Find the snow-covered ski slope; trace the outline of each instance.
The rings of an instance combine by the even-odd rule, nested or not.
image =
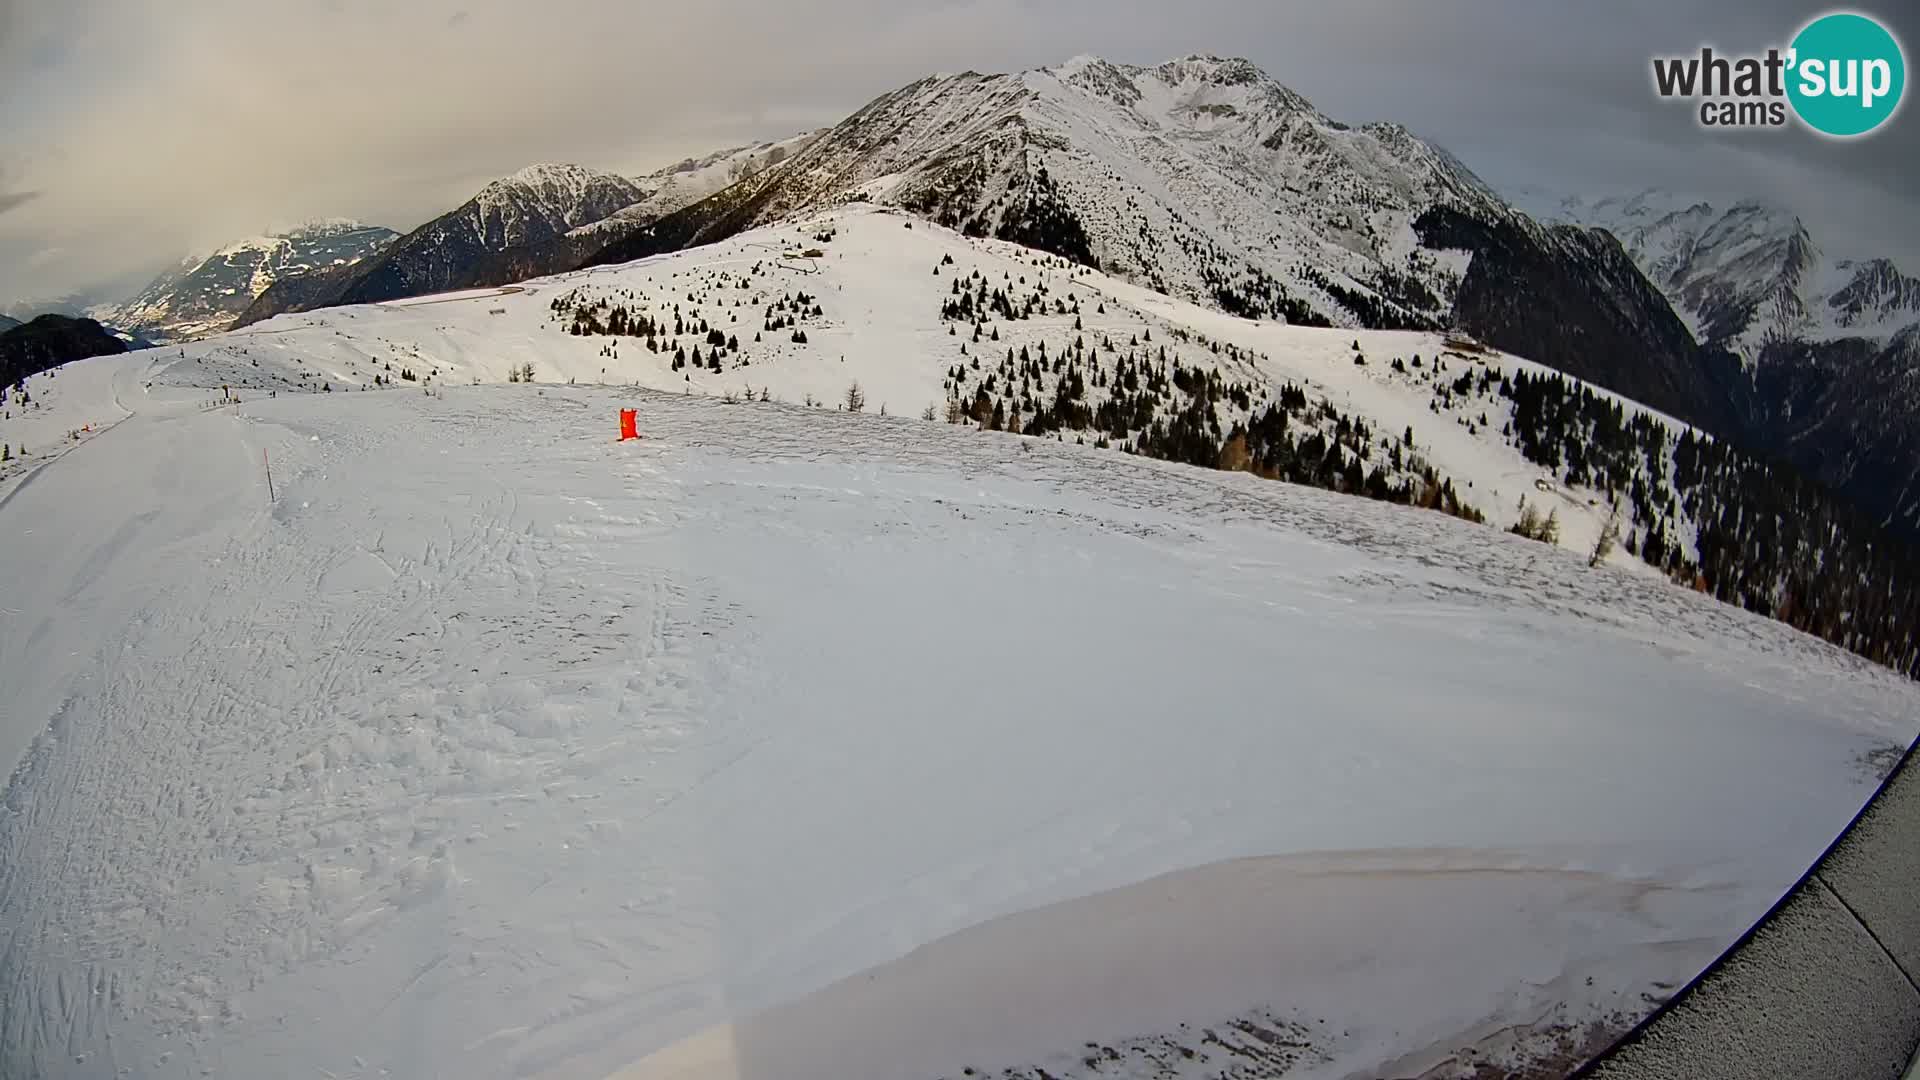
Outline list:
[[[31,376],[15,387],[0,388],[0,443],[8,447],[0,466],[0,500],[45,464],[100,433],[129,414],[119,395],[137,390],[137,374],[149,367],[151,356],[126,354],[80,363]]]
[[[167,379],[201,385],[228,383],[251,390],[352,389],[398,378],[403,368],[443,384],[504,381],[512,369],[531,363],[538,382],[612,383],[708,395],[759,395],[838,408],[850,383],[859,382],[871,410],[918,416],[958,392],[969,398],[1007,353],[1049,347],[1055,360],[1076,340],[1112,361],[1127,354],[1217,371],[1252,387],[1255,406],[1288,382],[1373,426],[1376,444],[1396,442],[1412,427],[1416,452],[1458,487],[1462,498],[1502,529],[1517,520],[1521,497],[1561,518],[1561,544],[1588,552],[1609,513],[1594,491],[1564,489],[1550,471],[1528,463],[1500,434],[1513,404],[1491,396],[1461,397],[1436,412],[1437,393],[1464,372],[1546,372],[1540,365],[1496,352],[1457,352],[1443,334],[1323,329],[1243,319],[1173,298],[1011,243],[965,237],[903,213],[857,204],[684,252],[510,286],[278,317],[239,332],[189,345]],[[994,337],[972,341],[971,325],[940,318],[957,282],[973,273],[1018,302],[1038,295],[1047,309],[1021,321],[982,312]],[[662,323],[659,353],[636,335],[569,335],[574,310],[604,304]],[[701,331],[672,332],[676,313],[691,327],[698,318],[739,342],[716,370],[691,365],[691,349],[711,356]],[[776,331],[765,330],[768,309],[803,293],[823,312]],[[964,392],[948,379],[955,366],[968,369]],[[1244,420],[1249,410],[1223,407],[1224,421]],[[674,349],[688,350],[689,366],[673,369]],[[1622,550],[1611,561],[1641,566]],[[1057,312],[1062,301],[1077,304],[1077,314]],[[1659,417],[1677,435],[1686,425]],[[1034,391],[1049,398],[1052,382]]]
[[[588,1076],[713,1045],[748,1048],[736,1076],[809,1076],[819,1053],[851,1075],[937,1075],[1037,1063],[1066,1076],[1088,1041],[1129,1054],[1236,1018],[1303,1035],[1302,1076],[1342,1076],[1506,1025],[1637,1012],[1727,944],[1806,864],[1867,794],[1862,756],[1913,734],[1914,688],[1811,639],[1678,589],[1439,515],[1233,475],[904,418],[603,388],[542,385],[284,396],[211,412],[155,389],[127,421],[71,452],[0,511],[6,601],[0,655],[9,736],[45,727],[8,787],[0,827],[0,959],[7,1075]],[[1105,964],[1136,975],[1170,936],[1213,958],[1253,950],[1289,964],[1170,966],[1150,990],[1100,989]],[[902,986],[885,1032],[865,1031],[842,978]],[[1126,892],[1005,925],[992,920],[1172,874],[1173,905]],[[620,406],[639,407],[648,439],[612,441]],[[1021,1015],[1003,1026],[974,1009],[984,993]],[[1031,926],[1093,918],[1070,940]]]
[[[70,414],[126,417],[0,495],[0,1076],[727,1077],[1442,1075],[1462,1046],[1497,1056],[1547,1054],[1629,1021],[1731,942],[1816,856],[1865,798],[1886,751],[1916,734],[1915,686],[1815,639],[1619,567],[1440,514],[1116,452],[913,417],[960,356],[937,316],[952,276],[1020,257],[880,213],[521,291],[278,319],[254,332],[175,349],[68,364],[47,381]],[[764,303],[742,307],[742,367],[693,375],[622,339],[546,329],[553,300],[582,287],[719,294],[721,270],[817,245],[826,253],[785,278],[736,290],[819,298],[754,352]],[[1225,320],[1207,334],[1277,335],[1221,364],[1385,407],[1427,393],[1381,370],[1392,351],[1444,344],[1347,332],[1337,338]],[[1176,338],[1167,302],[1094,279],[1082,333]],[[1427,413],[1420,441],[1473,491],[1497,482]],[[1003,348],[1060,339],[1073,316],[994,321]],[[433,391],[349,389],[389,364],[427,374]],[[858,417],[804,399],[836,399],[855,374],[868,389]],[[614,442],[617,409],[636,407],[646,439]],[[532,362],[537,383],[471,386]],[[599,371],[656,388],[564,385]],[[208,408],[220,385],[243,386],[240,406]],[[703,396],[771,385],[776,401]],[[1012,277],[1067,273],[1006,261]]]

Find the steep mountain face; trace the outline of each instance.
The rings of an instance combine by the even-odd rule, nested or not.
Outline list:
[[[572,165],[541,164],[527,167],[508,177],[490,183],[466,203],[387,245],[377,256],[314,280],[289,282],[266,290],[242,313],[234,325],[246,325],[278,313],[334,304],[366,303],[459,288],[481,282],[487,275],[475,272],[503,252],[533,249],[565,237],[572,229],[600,220],[647,197],[649,192],[624,177]]]
[[[230,328],[239,328],[281,312],[302,311],[338,304],[346,291],[366,268],[364,264],[352,264],[347,266],[326,268],[278,281],[266,290],[235,318]]]
[[[1843,261],[1836,263],[1836,270],[1845,275],[1845,283],[1827,296],[1827,305],[1837,326],[1870,333],[1876,328],[1895,327],[1895,334],[1920,321],[1920,279],[1904,274],[1888,259],[1871,259],[1863,261]]]
[[[319,222],[287,232],[246,239],[230,245],[205,258],[191,257],[158,277],[130,301],[94,310],[97,318],[157,341],[188,339],[224,329],[259,296],[274,284],[318,271],[353,265],[385,246],[398,235],[393,230],[347,221]]]
[[[4,332],[22,324],[19,320],[13,319],[4,315],[0,315],[0,332]]]
[[[128,352],[127,344],[93,320],[47,314],[0,332],[0,388],[11,386],[26,378],[70,361],[93,356]]]
[[[1737,430],[1739,413],[1732,388],[1738,385],[1738,360],[1730,354],[1700,348],[1679,317],[1639,271],[1621,246],[1604,232],[1559,225],[1541,236],[1505,223],[1487,223],[1439,207],[1415,222],[1426,243],[1474,253],[1455,300],[1454,321],[1489,343],[1622,393],[1709,431],[1728,433]]]
[[[821,129],[777,141],[763,142],[720,151],[698,158],[690,158],[635,179],[638,186],[650,193],[646,197],[601,220],[573,229],[571,237],[597,237],[602,244],[715,194],[732,185],[778,165],[816,140],[826,129]]]
[[[1912,324],[1883,344],[1861,336],[1821,341],[1785,341],[1768,345],[1755,369],[1753,403],[1747,426],[1751,443],[1789,461],[1865,509],[1882,524],[1912,537],[1920,537],[1920,324]]]

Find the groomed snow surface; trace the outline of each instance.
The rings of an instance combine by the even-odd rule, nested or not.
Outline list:
[[[0,771],[14,770],[0,812],[0,1074],[8,1077],[878,1077],[1445,1076],[1487,1056],[1552,1055],[1643,1013],[1734,939],[1802,872],[1870,793],[1873,755],[1915,735],[1916,687],[1815,640],[1647,576],[1429,512],[1077,446],[895,416],[642,389],[544,383],[265,396],[210,410],[202,372],[237,373],[233,340],[71,364],[52,379],[133,414],[0,495]],[[399,310],[349,309],[247,342],[379,340],[397,361],[517,318],[488,308],[549,302],[551,284],[523,294]],[[586,363],[602,342],[526,327],[496,362]],[[749,368],[835,388],[838,347]],[[638,407],[645,440],[614,442],[618,408]]]
[[[30,479],[43,466],[100,433],[129,414],[117,395],[121,384],[133,385],[133,366],[144,367],[148,358],[142,357],[131,366],[125,360],[75,364],[23,379],[24,403],[13,388],[0,388],[0,442],[8,447],[5,461],[0,461],[0,506],[13,488]]]

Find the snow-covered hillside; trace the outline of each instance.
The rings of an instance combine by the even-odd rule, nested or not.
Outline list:
[[[251,303],[277,281],[317,270],[348,266],[376,252],[399,235],[391,230],[348,221],[321,221],[285,232],[237,241],[208,256],[193,256],[161,275],[131,300],[94,309],[91,314],[102,322],[127,329],[157,341],[191,338],[226,329]]]
[[[0,391],[0,470],[0,506],[9,497],[13,488],[43,465],[105,431],[128,414],[119,396],[151,362],[150,355],[126,354],[70,364],[34,375]]]
[[[678,254],[489,290],[286,316],[186,348],[165,380],[235,385],[253,391],[413,386],[408,376],[445,385],[502,381],[529,363],[536,381],[626,384],[715,396],[760,396],[837,408],[857,381],[870,410],[948,418],[950,400],[969,410],[985,392],[985,412],[1020,401],[1026,425],[1077,373],[1089,423],[1057,433],[1070,441],[1127,446],[1149,426],[1142,418],[1103,432],[1092,415],[1124,389],[1128,365],[1145,375],[1162,425],[1195,399],[1175,369],[1209,372],[1220,381],[1211,402],[1219,437],[1286,397],[1294,403],[1291,431],[1319,430],[1345,457],[1397,484],[1411,481],[1428,465],[1465,505],[1503,529],[1520,517],[1522,497],[1561,523],[1561,544],[1585,552],[1609,515],[1598,494],[1526,460],[1506,434],[1515,404],[1496,391],[1500,379],[1547,369],[1443,335],[1423,332],[1331,330],[1246,320],[1167,296],[1007,242],[966,236],[887,209],[855,204]],[[985,291],[976,322],[949,307]],[[1676,436],[1686,426],[1627,403],[1627,416],[1646,413]],[[1674,539],[1684,547],[1690,531],[1681,517]],[[1008,315],[992,309],[996,291],[1006,298]]]
[[[1202,363],[1197,346],[1120,291],[885,213],[838,218],[832,240],[790,236],[494,295],[294,317],[216,342],[67,365],[51,381],[133,412],[0,504],[0,770],[18,760],[0,809],[0,1074],[47,1077],[648,1075],[789,1077],[1217,1075],[1235,1064],[1307,1079],[1443,1071],[1465,1046],[1529,1058],[1628,1023],[1734,939],[1801,872],[1865,798],[1880,756],[1915,733],[1916,687],[1772,621],[1449,516],[1222,472],[917,419],[969,338],[942,330],[936,305],[969,269],[1045,283],[1049,296]],[[741,338],[740,365],[694,377],[634,343],[568,335],[552,302],[589,288],[639,304],[648,280]],[[1422,338],[1362,337],[1363,369],[1340,342],[1218,361],[1239,382],[1271,369],[1383,407],[1422,395],[1381,365]],[[751,349],[767,300],[804,289],[817,303],[786,306],[809,345]],[[1073,316],[992,321],[1006,345],[1061,341]],[[209,389],[251,375],[280,389],[208,410]],[[803,402],[842,392],[855,372],[869,388],[864,416]],[[558,383],[599,369],[671,391]],[[390,364],[434,380],[362,392]],[[646,439],[614,441],[620,407],[638,407]],[[531,361],[536,383],[471,386]],[[784,261],[785,240],[820,244],[824,257]],[[754,385],[778,402],[696,396]],[[1453,456],[1450,420],[1422,443]]]
[[[1920,283],[1886,259],[1836,258],[1824,252],[1795,213],[1754,200],[1738,201],[1729,206],[1658,190],[1608,197],[1553,197],[1534,190],[1515,194],[1518,202],[1543,218],[1608,229],[1616,235],[1649,279],[1660,287],[1702,340],[1730,348],[1752,362],[1769,342],[1859,337],[1882,341],[1920,320]]]

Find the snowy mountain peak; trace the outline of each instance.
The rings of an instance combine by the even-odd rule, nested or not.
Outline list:
[[[1266,75],[1255,65],[1243,58],[1224,58],[1213,54],[1195,53],[1160,65],[1153,70],[1169,82],[1202,81],[1223,85],[1243,85],[1267,79]]]
[[[1069,59],[1052,70],[1064,79],[1087,71],[1104,69],[1118,71],[1118,66],[1102,57],[1092,54],[1082,53]]]
[[[1040,74],[1069,87],[1127,108],[1138,108],[1143,115],[1182,127],[1210,129],[1231,121],[1270,122],[1281,114],[1297,112],[1319,115],[1304,98],[1275,81],[1248,60],[1196,54],[1149,67],[1116,64],[1096,56],[1082,55]]]
[[[538,163],[486,184],[471,200],[410,232],[364,266],[320,284],[330,302],[361,303],[457,288],[474,268],[504,254],[560,241],[572,230],[602,220],[648,196],[648,190],[629,178],[573,164]],[[301,286],[293,286],[250,307],[240,316],[243,325],[294,304],[309,305]]]
[[[224,257],[248,253],[264,253],[273,251],[287,243],[287,238],[270,235],[260,235],[235,241],[215,251],[213,257]]]
[[[595,171],[579,165],[568,163],[534,163],[523,167],[499,182],[516,183],[526,185],[559,182],[582,182],[595,175]]]
[[[1735,351],[1753,364],[1770,343],[1820,340],[1841,336],[1887,337],[1920,318],[1920,284],[1885,259],[1835,260],[1826,255],[1798,214],[1769,201],[1746,196],[1722,202],[1656,189],[1596,198],[1568,197],[1555,200],[1534,190],[1520,194],[1519,201],[1544,217],[1608,229],[1703,341]]]
[[[1591,203],[1597,209],[1610,209],[1622,215],[1639,218],[1664,216],[1676,213],[1703,213],[1712,211],[1712,204],[1707,199],[1650,188],[1622,197],[1605,197]],[[1577,198],[1568,201],[1574,205],[1581,205],[1583,201]]]
[[[687,158],[636,179],[637,185],[646,192],[645,197],[604,218],[572,229],[568,236],[578,238],[600,235],[615,236],[626,230],[649,223],[717,193],[734,184],[779,165],[823,135],[827,129],[817,129],[782,140],[734,147],[697,158]]]
[[[228,244],[205,256],[191,256],[158,276],[131,300],[95,310],[96,318],[154,340],[189,339],[226,328],[256,298],[277,282],[317,271],[350,265],[381,249],[398,235],[391,230],[344,219],[329,219],[274,233],[245,238]]]
[[[324,217],[309,219],[299,223],[290,228],[270,234],[293,239],[327,236],[333,236],[376,228],[356,219],[340,217]]]
[[[390,231],[347,218],[323,218],[310,220],[286,229],[268,232],[232,242],[216,250],[209,257],[222,257],[250,253],[271,253],[301,241],[322,241],[331,240],[357,233],[377,232],[390,233]],[[194,257],[187,261],[194,263],[201,261],[201,257]]]
[[[1784,217],[1793,218],[1797,223],[1797,217],[1785,209],[1767,201],[1754,197],[1742,197],[1733,202],[1728,212],[1757,217]]]
[[[509,176],[492,181],[476,197],[483,200],[523,196],[530,191],[545,199],[560,201],[581,198],[594,188],[612,182],[622,182],[624,178],[578,165],[561,163],[536,163],[522,168]]]
[[[1909,331],[1920,327],[1920,279],[1904,274],[1891,259],[1879,258],[1857,262],[1840,262],[1835,270],[1848,274],[1846,283],[1826,298],[1839,325],[1850,327],[1894,323]]]
[[[922,79],[880,97],[764,175],[687,209],[685,218],[604,250],[607,260],[632,258],[670,234],[689,242],[860,197],[903,207],[967,232],[1001,237],[1114,271],[1183,298],[1219,304],[1236,313],[1342,325],[1436,326],[1446,313],[1464,261],[1423,251],[1412,222],[1436,205],[1530,229],[1450,155],[1394,124],[1355,128],[1332,121],[1246,60],[1196,54],[1143,68],[1083,54],[1055,67],[1001,75],[966,74]]]
[[[1053,77],[1063,84],[1074,87],[1125,106],[1132,106],[1140,101],[1142,95],[1133,78],[1138,69],[1131,71],[1097,56],[1084,55],[1073,58],[1059,67],[1041,72]]]
[[[617,175],[571,164],[539,163],[487,184],[467,205],[447,217],[465,219],[474,231],[480,248],[493,251],[550,238],[578,226],[597,221],[644,198],[647,192],[634,182]]]

